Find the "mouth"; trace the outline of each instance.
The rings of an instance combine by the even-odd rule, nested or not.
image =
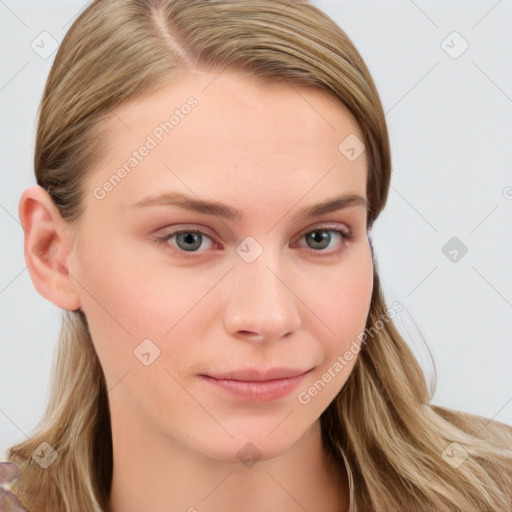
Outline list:
[[[306,370],[301,369],[279,368],[273,368],[269,370],[246,369],[224,372],[213,375],[202,374],[198,376],[206,383],[223,392],[227,392],[233,396],[246,400],[265,401],[274,400],[286,396],[296,388],[307,374],[311,372],[313,368]]]

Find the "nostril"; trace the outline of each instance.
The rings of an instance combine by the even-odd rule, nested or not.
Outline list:
[[[260,341],[264,339],[264,336],[260,334],[258,334],[254,332],[245,330],[240,330],[239,333],[244,336],[248,337],[252,339]]]

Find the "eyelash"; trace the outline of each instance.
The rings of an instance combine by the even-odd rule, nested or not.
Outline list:
[[[317,253],[315,257],[334,257],[340,255],[340,253],[344,251],[345,247],[343,242],[349,243],[353,240],[354,236],[350,229],[347,227],[343,230],[337,229],[327,226],[321,226],[305,232],[298,236],[294,241],[296,241],[309,234],[317,232],[328,232],[340,234],[342,238],[339,249],[330,251],[310,249],[312,252]],[[159,245],[163,245],[165,249],[169,249],[173,252],[178,252],[180,257],[189,258],[196,258],[200,256],[201,252],[195,251],[190,251],[188,252],[170,245],[169,240],[173,237],[183,233],[194,234],[200,234],[214,240],[208,233],[200,229],[195,228],[193,229],[181,229],[170,233],[163,237],[156,238],[156,243]]]

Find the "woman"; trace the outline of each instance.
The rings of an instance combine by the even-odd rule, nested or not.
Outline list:
[[[11,449],[9,457],[21,467],[20,481],[11,488],[29,511],[296,511],[510,511],[510,427],[496,422],[429,404],[430,396],[422,371],[392,322],[401,305],[386,306],[380,287],[369,233],[386,202],[391,176],[390,149],[382,105],[368,69],[345,33],[327,16],[307,2],[264,1],[118,0],[93,2],[74,23],[61,44],[44,90],[36,141],[35,168],[38,185],[24,190],[18,211],[25,233],[25,257],[34,286],[43,296],[66,311],[47,411],[36,434]]]

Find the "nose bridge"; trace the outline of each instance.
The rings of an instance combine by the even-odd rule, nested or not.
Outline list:
[[[240,332],[253,334],[265,339],[278,338],[296,330],[300,327],[301,321],[297,305],[298,300],[292,292],[294,283],[286,283],[286,278],[282,274],[282,256],[279,250],[268,245],[264,248],[253,239],[241,243],[238,248],[231,277],[233,284],[228,302],[225,321],[227,329],[233,334]]]

